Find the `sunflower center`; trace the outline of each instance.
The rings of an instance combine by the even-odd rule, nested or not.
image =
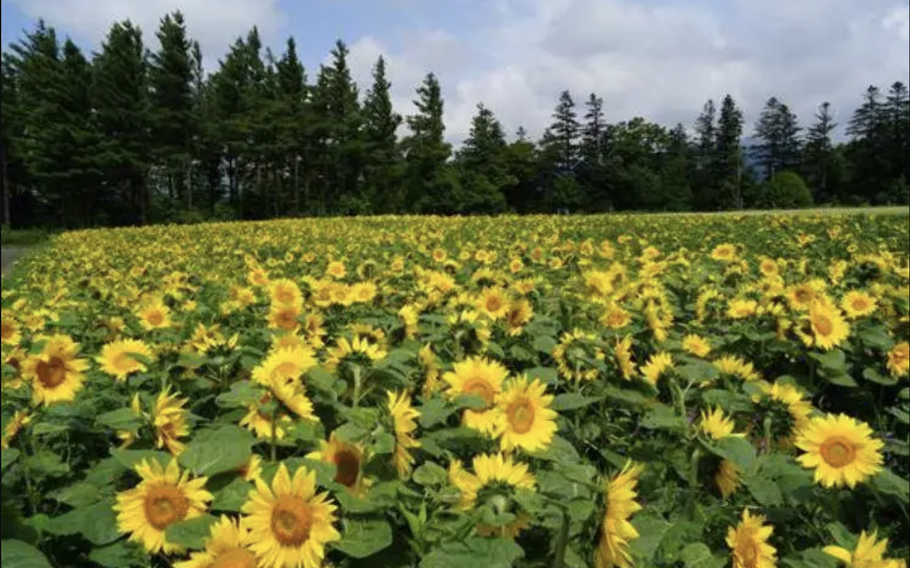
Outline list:
[[[535,408],[531,401],[526,397],[522,397],[509,405],[507,412],[509,423],[514,431],[519,434],[525,434],[531,430],[535,421]]]
[[[524,322],[524,316],[523,311],[519,308],[515,308],[510,311],[509,316],[509,322],[511,327],[520,327]]]
[[[803,304],[807,303],[813,299],[814,299],[814,294],[810,290],[804,289],[800,289],[796,291],[795,296],[796,300],[800,303]]]
[[[281,377],[292,377],[296,375],[298,370],[296,364],[290,361],[286,361],[277,366],[275,370],[275,374]]]
[[[281,310],[277,315],[276,320],[279,327],[283,329],[293,329],[297,325],[296,318],[296,313],[292,310]]]
[[[294,293],[289,289],[283,288],[279,288],[276,292],[275,299],[281,304],[290,304],[294,301],[295,297]]]
[[[149,324],[153,326],[159,326],[163,325],[164,321],[164,314],[159,310],[153,310],[148,313],[146,318]]]
[[[5,341],[9,340],[13,337],[14,333],[14,328],[9,322],[3,321],[0,325],[0,338]]]
[[[759,543],[749,541],[742,544],[739,552],[742,560],[744,568],[759,568],[761,557],[761,551]]]
[[[36,372],[38,379],[45,388],[52,389],[57,387],[66,381],[66,366],[64,361],[57,357],[53,357],[48,361],[40,361],[36,367]]]
[[[113,357],[112,361],[113,367],[119,371],[128,371],[132,369],[134,361],[128,354],[124,353],[118,353]]]
[[[335,453],[334,458],[336,469],[335,481],[349,488],[355,486],[359,477],[360,467],[360,461],[358,457],[355,453],[348,450],[343,450]]]
[[[496,295],[491,295],[486,300],[486,307],[487,311],[492,312],[496,312],[502,309],[503,305],[503,301],[500,297]]]
[[[836,468],[844,467],[854,462],[856,457],[856,448],[850,441],[844,437],[839,436],[828,439],[821,447],[820,452],[825,462],[829,465]]]
[[[276,539],[282,546],[297,547],[305,543],[309,539],[313,521],[309,506],[302,499],[286,496],[279,499],[272,512],[271,519],[271,527]]]
[[[495,398],[495,392],[489,382],[481,378],[472,378],[466,382],[463,389],[466,394],[477,396],[483,399],[486,404],[484,408],[479,410],[485,410],[491,407]]]
[[[813,326],[819,335],[826,336],[831,336],[834,327],[833,323],[829,317],[823,314],[817,314],[812,317],[812,322]]]
[[[866,311],[870,307],[867,299],[860,297],[853,300],[853,306],[852,306],[854,310],[859,312]]]
[[[257,560],[254,554],[250,551],[244,548],[238,547],[234,547],[221,552],[210,566],[210,568],[256,568],[257,564]]]
[[[144,510],[147,521],[156,529],[163,530],[175,523],[185,519],[189,509],[189,501],[180,489],[170,486],[159,486],[151,489],[146,496],[144,502]]]

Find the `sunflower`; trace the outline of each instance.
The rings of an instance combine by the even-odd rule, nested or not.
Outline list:
[[[697,357],[706,358],[711,352],[712,348],[710,342],[699,335],[688,335],[683,339],[682,346],[686,352]]]
[[[400,477],[404,478],[409,475],[413,465],[414,459],[410,452],[411,449],[419,448],[420,444],[413,435],[417,428],[415,420],[420,416],[420,412],[414,409],[411,404],[411,397],[406,393],[397,394],[392,392],[388,392],[388,402],[387,407],[393,421],[396,444],[393,464],[398,472]]]
[[[189,434],[186,418],[187,412],[183,407],[189,399],[179,399],[177,394],[171,394],[169,387],[160,393],[156,401],[153,417],[153,424],[157,436],[156,447],[160,449],[166,447],[173,455],[178,456],[186,447],[178,438],[185,437]]]
[[[615,331],[623,329],[632,323],[632,319],[631,314],[626,310],[619,306],[612,306],[603,316],[600,321],[606,326]]]
[[[500,414],[496,428],[497,434],[500,438],[501,449],[505,452],[511,452],[519,448],[532,453],[546,449],[550,444],[557,430],[556,419],[558,414],[550,409],[554,396],[545,395],[546,386],[537,379],[531,384],[526,376],[513,381],[497,399],[497,404]]]
[[[484,288],[477,299],[476,306],[477,310],[495,320],[503,317],[508,313],[511,303],[510,299],[504,290],[498,287]]]
[[[888,539],[879,540],[876,531],[870,535],[863,531],[854,550],[850,551],[838,546],[829,546],[824,548],[824,553],[844,563],[847,568],[906,568],[907,564],[902,560],[884,558],[888,545]]]
[[[894,377],[900,377],[907,376],[910,371],[910,343],[906,342],[902,342],[893,348],[888,357],[888,361],[887,365],[889,370]]]
[[[319,422],[318,418],[314,413],[314,408],[312,402],[308,397],[302,384],[295,380],[282,379],[278,378],[273,380],[269,386],[276,399],[297,416],[302,419],[314,422]]]
[[[270,393],[265,393],[257,403],[252,403],[248,405],[248,412],[241,420],[239,425],[245,427],[256,434],[257,438],[264,440],[272,440],[273,438],[279,441],[283,440],[287,435],[287,429],[293,422],[290,416],[284,413],[278,413],[277,417],[273,417],[271,413],[266,413],[261,410],[260,405],[265,405],[271,402],[273,395]]]
[[[872,315],[878,309],[877,300],[872,296],[866,292],[860,291],[849,291],[843,298],[841,302],[841,308],[848,318],[852,320]]]
[[[378,293],[378,288],[373,282],[359,282],[350,287],[350,294],[353,300],[359,303],[371,303]]]
[[[0,341],[5,345],[15,346],[19,344],[22,337],[19,323],[10,317],[3,315],[0,319]]]
[[[303,295],[298,285],[294,282],[288,279],[273,280],[269,284],[269,289],[270,303],[274,305],[280,305],[301,307],[303,303]]]
[[[813,419],[797,435],[796,447],[806,452],[797,459],[804,467],[815,470],[815,481],[827,488],[848,486],[852,489],[858,484],[879,473],[882,469],[883,459],[881,451],[884,446],[882,441],[872,438],[873,431],[868,425],[845,415],[829,415]]]
[[[274,336],[273,336],[270,348],[270,352],[273,353],[283,350],[289,349],[308,348],[309,345],[306,339],[295,332],[288,332],[286,333],[280,333]]]
[[[149,346],[143,341],[127,339],[113,342],[105,345],[96,360],[101,365],[101,370],[111,375],[121,382],[125,381],[130,374],[138,372],[147,372],[147,366],[135,356],[138,356],[146,360],[154,360],[154,354]]]
[[[334,481],[344,486],[355,495],[361,495],[369,485],[363,473],[363,467],[365,463],[365,453],[363,444],[357,444],[344,441],[333,432],[328,441],[320,441],[320,450],[306,455],[307,459],[326,462],[335,466],[336,470]]]
[[[336,507],[326,493],[316,494],[316,474],[301,466],[291,478],[287,466],[281,463],[270,487],[262,481],[257,481],[255,490],[250,492],[248,501],[243,505],[242,512],[247,515],[243,522],[250,531],[250,548],[258,559],[258,568],[321,568],[326,551],[326,544],[340,540],[341,536],[334,527]]]
[[[777,382],[772,385],[763,382],[760,385],[763,395],[770,397],[774,401],[785,405],[794,423],[795,430],[801,430],[808,422],[813,409],[811,402],[805,399],[805,393],[794,386],[789,384]],[[760,396],[754,397],[755,402],[759,402]]]
[[[440,385],[439,380],[439,363],[430,343],[426,343],[418,352],[418,358],[424,374],[424,382],[423,393],[425,397],[431,397],[438,389]]]
[[[316,349],[322,348],[325,344],[323,339],[327,334],[325,327],[325,319],[323,315],[318,313],[314,313],[306,315],[304,322],[304,331],[308,341]]]
[[[598,546],[594,554],[595,568],[629,568],[633,566],[629,542],[639,537],[639,533],[630,522],[631,517],[643,508],[636,501],[638,479],[643,470],[643,466],[629,461],[618,474],[605,483],[605,512]]]
[[[734,434],[735,424],[731,418],[726,417],[722,409],[718,407],[707,413],[702,410],[700,428],[703,433],[714,440],[719,441],[731,437],[743,438],[746,434]]]
[[[528,466],[502,454],[485,455],[473,457],[473,474],[466,471],[457,459],[450,464],[449,477],[450,484],[461,492],[461,498],[458,505],[461,510],[469,510],[475,507],[479,498],[488,496],[496,509],[510,509],[514,506],[508,501],[509,494],[504,494],[503,490],[512,491],[521,489],[535,491],[537,483]],[[531,517],[520,510],[502,512],[513,512],[516,519],[502,526],[492,526],[482,523],[477,526],[477,531],[481,536],[509,538],[515,538],[524,529],[530,525]]]
[[[668,353],[662,352],[653,355],[641,369],[641,372],[644,377],[651,385],[656,386],[660,378],[669,370],[674,366],[674,361],[672,355]]]
[[[636,375],[636,366],[632,349],[632,338],[627,336],[617,342],[614,353],[617,365],[625,381],[631,381]]]
[[[808,325],[811,335],[807,333],[801,335],[807,346],[815,346],[825,351],[830,350],[841,345],[850,336],[850,328],[838,309],[823,302],[816,302],[810,309],[809,315],[804,320]]]
[[[744,381],[749,382],[760,380],[761,376],[755,369],[753,364],[744,360],[737,356],[733,355],[728,355],[722,357],[713,363],[721,374],[737,377]]]
[[[205,541],[205,547],[203,552],[192,552],[189,560],[174,563],[174,568],[257,568],[257,558],[250,548],[251,541],[249,529],[241,522],[222,515],[218,522],[214,523],[209,530],[209,536]]]
[[[726,243],[717,246],[713,249],[710,256],[714,260],[729,263],[734,262],[737,258],[737,250],[735,245]]]
[[[263,471],[262,467],[263,459],[254,453],[245,463],[238,468],[238,472],[247,482],[254,482],[258,479],[261,479]]]
[[[339,261],[333,261],[328,264],[325,274],[336,279],[342,279],[347,275],[347,271],[345,266],[343,262]]]
[[[593,334],[586,333],[578,329],[562,334],[559,343],[553,352],[553,357],[556,362],[560,375],[569,380],[580,381],[595,381],[599,375],[598,369],[586,367],[583,359],[589,358],[593,355],[590,351],[588,343],[593,342],[595,338]]]
[[[405,338],[407,339],[411,339],[415,337],[419,328],[419,310],[413,305],[408,304],[402,307],[397,314],[401,321],[403,326]]]
[[[761,260],[759,266],[759,270],[765,278],[777,277],[780,272],[780,268],[777,262],[769,258],[765,258]]]
[[[161,301],[157,300],[150,303],[140,309],[136,314],[143,328],[150,331],[169,327],[171,325],[170,314],[170,308]]]
[[[756,314],[758,307],[758,303],[753,300],[741,300],[733,300],[729,302],[728,311],[727,316],[734,320],[739,320],[748,318]]]
[[[275,382],[297,381],[307,372],[317,365],[313,350],[306,346],[279,348],[271,353],[253,370],[252,377],[258,383],[269,387]]]
[[[717,487],[724,499],[727,499],[735,493],[740,484],[741,471],[735,463],[726,459],[720,461],[714,480]]]
[[[510,303],[508,310],[505,316],[505,320],[508,324],[509,328],[509,335],[513,337],[519,335],[524,331],[524,327],[530,322],[534,315],[534,311],[530,302],[524,298],[520,298]]]
[[[826,286],[824,282],[819,280],[815,280],[810,282],[793,286],[788,289],[785,295],[792,309],[803,312],[807,311],[817,302],[824,299],[824,295]]]
[[[88,361],[77,358],[80,346],[67,335],[54,335],[46,339],[44,346],[39,354],[28,358],[23,365],[23,377],[31,382],[33,393],[33,403],[48,406],[55,403],[74,400],[76,395],[82,388],[89,365]]]
[[[278,329],[289,332],[294,332],[300,327],[299,319],[303,312],[302,307],[291,304],[280,304],[276,303],[271,305],[268,317],[268,324],[270,329]]]
[[[350,340],[345,337],[338,337],[334,346],[328,349],[325,364],[326,369],[333,371],[344,361],[350,360],[354,360],[359,363],[365,363],[378,361],[384,359],[389,354],[376,343],[372,343],[365,337],[356,335]]]
[[[494,434],[497,426],[497,413],[495,406],[497,396],[501,393],[504,382],[508,375],[506,368],[498,362],[480,358],[474,357],[454,364],[454,371],[445,373],[443,378],[449,386],[446,393],[452,399],[465,395],[472,395],[480,398],[484,402],[482,407],[465,410],[463,416],[463,424],[468,427],[490,435]]]
[[[15,412],[3,431],[2,437],[0,437],[0,449],[9,449],[11,441],[17,436],[19,432],[31,422],[31,417],[27,411],[20,410]]]
[[[752,516],[748,510],[744,510],[741,521],[737,527],[729,529],[726,541],[732,552],[733,568],[774,568],[777,564],[777,550],[767,542],[773,533],[773,527],[764,525],[765,517],[761,516]]]
[[[183,547],[166,541],[165,532],[170,525],[202,516],[213,496],[204,489],[208,479],[204,477],[190,479],[189,472],[181,472],[176,459],[172,459],[166,469],[156,460],[149,462],[143,459],[134,469],[142,480],[135,488],[119,493],[113,509],[117,512],[118,530],[124,534],[130,534],[129,541],[141,543],[147,552],[154,554],[160,553],[171,554],[183,552]]]

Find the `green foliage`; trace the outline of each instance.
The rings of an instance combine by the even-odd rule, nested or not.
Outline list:
[[[813,203],[811,191],[806,183],[799,174],[793,172],[785,171],[777,174],[763,185],[762,194],[757,206],[768,209],[797,209],[810,207]]]

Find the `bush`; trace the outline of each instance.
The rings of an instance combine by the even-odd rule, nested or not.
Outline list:
[[[762,189],[760,207],[767,209],[792,209],[807,208],[813,206],[813,199],[810,188],[801,176],[793,172],[786,171],[777,174],[765,183]]]
[[[0,231],[0,238],[3,246],[31,246],[39,244],[47,239],[50,235],[48,231],[44,229],[36,229],[14,230],[4,225]]]

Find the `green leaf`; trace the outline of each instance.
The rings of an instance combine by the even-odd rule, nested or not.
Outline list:
[[[712,364],[707,362],[702,361],[696,363],[680,366],[676,371],[690,384],[698,384],[704,382],[712,382],[719,378],[720,374],[718,369]]]
[[[34,547],[21,541],[15,540],[3,540],[0,544],[0,565],[4,568],[52,568],[45,555]]]
[[[542,353],[551,355],[557,346],[557,341],[553,336],[542,335],[535,338],[533,342],[533,347]]]
[[[433,462],[429,462],[416,469],[413,475],[413,481],[424,486],[437,486],[444,485],[448,479],[448,472],[442,467]]]
[[[243,505],[247,500],[250,493],[255,486],[239,476],[222,488],[214,493],[214,500],[211,506],[212,511],[236,512],[240,512]]]
[[[383,431],[375,434],[369,448],[370,454],[375,456],[392,454],[395,449],[396,441],[394,436],[387,432]]]
[[[191,352],[181,351],[178,359],[177,366],[192,369],[197,369],[206,364],[207,360],[203,355],[195,352]]]
[[[67,431],[71,428],[67,424],[45,421],[46,422],[41,422],[33,426],[31,430],[32,435],[37,436],[43,436]]]
[[[718,442],[714,446],[714,450],[716,454],[736,464],[744,472],[751,471],[755,465],[757,455],[754,446],[743,438],[728,437]]]
[[[644,417],[641,422],[642,427],[653,430],[658,429],[662,429],[674,431],[684,431],[686,427],[686,418],[678,415],[671,407],[664,405],[655,405]]]
[[[427,429],[432,428],[447,421],[450,416],[455,413],[455,409],[449,407],[445,401],[440,398],[433,398],[425,403],[423,406],[418,408],[421,414],[419,421],[422,428]]]
[[[560,463],[571,463],[579,460],[579,456],[578,452],[572,444],[563,438],[555,435],[550,445],[545,451],[534,454],[534,458]]]
[[[76,509],[52,519],[44,526],[45,531],[51,534],[62,536],[81,534],[89,541],[98,546],[107,545],[117,540],[122,536],[117,527],[116,515],[113,510],[114,500],[107,499],[86,507]]]
[[[102,548],[97,548],[91,551],[88,559],[105,568],[118,568],[142,566],[145,565],[138,547],[130,546],[123,542],[118,542]]]
[[[858,386],[855,380],[849,375],[846,363],[847,361],[845,352],[837,349],[822,353],[811,352],[807,355],[821,364],[819,372],[827,381],[838,386],[848,387],[853,388]]]
[[[456,410],[466,409],[477,410],[483,410],[487,408],[488,404],[482,397],[475,395],[459,395],[453,402]]]
[[[501,539],[468,538],[461,542],[447,543],[434,550],[421,561],[419,568],[511,568],[515,562],[523,557],[524,553],[520,546],[512,541]]]
[[[877,491],[883,494],[895,497],[905,504],[910,503],[910,482],[896,474],[891,469],[885,468],[876,476],[872,478],[871,483],[872,487]]]
[[[336,377],[328,371],[321,367],[317,367],[308,372],[306,378],[306,384],[309,388],[311,386],[315,389],[326,393],[333,394],[336,381]]]
[[[863,376],[865,380],[886,386],[893,386],[898,384],[898,379],[890,375],[882,376],[875,368],[869,367],[863,370]]]
[[[334,547],[349,556],[358,559],[367,558],[385,549],[391,545],[393,540],[391,527],[386,519],[357,519],[349,518],[344,521],[344,532],[341,540]]]
[[[645,566],[652,565],[651,561],[655,553],[659,548],[664,537],[673,525],[659,516],[643,514],[638,516],[633,519],[632,523],[641,536],[630,543],[630,548],[636,560],[636,564]]]
[[[179,458],[181,464],[197,475],[209,476],[238,469],[252,456],[252,447],[255,443],[253,436],[248,430],[232,425],[227,425],[215,430],[203,431],[197,434],[195,438],[186,448]]]
[[[253,386],[249,381],[241,381],[232,384],[230,391],[223,393],[217,397],[216,401],[219,406],[223,408],[235,408],[246,407],[252,404],[256,404],[262,396],[261,391]]]
[[[888,351],[894,346],[894,340],[884,325],[873,325],[859,330],[857,335],[862,343],[868,347],[882,351]]]
[[[3,449],[0,453],[0,471],[4,471],[17,460],[20,455],[20,451],[16,449]]]
[[[60,456],[53,452],[48,450],[44,450],[30,456],[25,457],[22,462],[24,466],[33,472],[52,477],[58,477],[67,474],[70,469],[68,465],[61,460]]]
[[[182,546],[192,550],[200,550],[204,548],[204,543],[210,534],[210,528],[218,519],[210,514],[205,514],[194,519],[177,523],[168,527],[165,532],[165,536],[168,542]]]
[[[529,370],[526,374],[531,381],[538,379],[545,384],[551,385],[558,382],[558,369],[547,367],[536,367]]]
[[[577,393],[564,393],[556,396],[551,406],[553,411],[562,412],[574,410],[586,407],[599,401],[599,398],[586,397]]]
[[[57,500],[74,508],[86,507],[93,504],[102,498],[101,492],[99,487],[93,484],[85,482],[80,482],[63,489],[58,492],[55,497]]]
[[[141,426],[141,421],[133,412],[130,408],[122,408],[101,415],[96,418],[96,423],[111,429],[119,431],[124,431],[137,432]]]
[[[173,458],[170,454],[151,450],[127,450],[117,449],[111,451],[111,455],[119,464],[128,469],[132,470],[137,465],[143,461],[156,461],[163,466],[167,466]]]
[[[708,546],[702,543],[694,543],[687,546],[681,553],[681,558],[687,568],[723,568],[727,561],[725,558],[719,558],[715,557]]]

